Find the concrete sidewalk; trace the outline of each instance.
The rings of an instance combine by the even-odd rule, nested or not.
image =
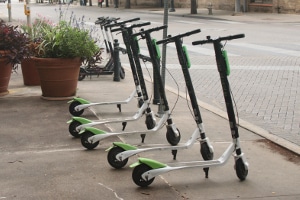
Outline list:
[[[47,101],[40,98],[41,91],[39,86],[31,87],[23,85],[21,71],[17,74],[13,74],[9,86],[9,94],[0,98],[1,126],[0,155],[1,153],[0,172],[0,199],[7,199],[283,199],[295,200],[300,198],[300,194],[296,185],[300,179],[299,168],[300,160],[298,156],[247,130],[240,127],[241,147],[250,166],[247,180],[241,183],[236,176],[233,168],[234,162],[232,157],[224,166],[210,169],[209,179],[205,179],[202,169],[197,168],[171,172],[158,177],[147,189],[138,188],[131,179],[132,170],[127,166],[137,160],[136,156],[130,158],[128,164],[121,170],[113,170],[107,162],[105,149],[109,147],[113,141],[123,141],[127,143],[140,145],[140,135],[123,135],[117,138],[109,138],[100,142],[99,146],[94,151],[88,151],[83,148],[79,140],[71,137],[66,123],[71,117],[68,111],[68,105],[66,101]],[[134,88],[133,82],[130,71],[126,71],[126,79],[114,83],[112,76],[93,77],[78,83],[78,96],[96,102],[126,99]],[[230,143],[230,128],[226,120],[200,107],[207,134],[215,148],[215,158],[219,157]],[[186,142],[196,127],[185,99],[172,92],[167,92],[167,96],[171,109],[176,104],[173,114],[173,119],[181,133],[181,143]],[[85,111],[83,117],[91,119],[100,119],[130,116],[137,110],[135,99],[127,105],[122,105],[122,113],[114,106],[98,106]],[[179,151],[176,162],[172,160],[171,152],[167,151],[145,153],[140,156],[154,159],[166,163],[201,160],[198,142],[191,149]],[[165,132],[164,128],[153,135],[147,135],[144,146],[151,144],[166,145]],[[127,124],[126,131],[145,130],[144,118]],[[121,124],[116,123],[97,127],[105,130],[117,132],[121,130]],[[147,88],[151,94],[151,84],[147,81]],[[152,110],[157,112],[157,106],[151,105]]]

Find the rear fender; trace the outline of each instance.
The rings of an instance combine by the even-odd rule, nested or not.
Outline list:
[[[131,168],[133,168],[141,164],[145,164],[152,168],[153,169],[155,169],[167,167],[167,165],[157,161],[151,159],[145,158],[140,158],[139,157],[138,162],[136,162],[130,165]]]
[[[72,103],[73,101],[77,101],[81,103],[82,104],[90,104],[90,102],[82,98],[76,97],[73,98],[73,99],[68,102],[68,103]]]
[[[132,146],[132,145],[120,142],[113,142],[113,145],[107,150],[111,150],[110,149],[116,146],[117,147],[119,147],[126,151],[129,150],[136,150],[137,148],[138,147]]]
[[[91,120],[81,117],[71,117],[73,118],[66,123],[70,123],[74,121],[77,121],[82,124],[87,124],[93,122]]]
[[[94,134],[94,135],[105,134],[106,134],[106,131],[102,130],[92,127],[86,127],[86,128],[79,132],[79,134],[81,134],[87,131],[88,131]]]

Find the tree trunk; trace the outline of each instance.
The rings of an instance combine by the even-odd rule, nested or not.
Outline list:
[[[129,8],[127,9],[131,8],[131,5],[130,0],[126,0],[125,7],[125,8]]]
[[[197,0],[191,0],[191,14],[197,14]]]

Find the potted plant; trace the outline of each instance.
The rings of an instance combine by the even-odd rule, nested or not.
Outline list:
[[[87,30],[72,26],[70,22],[62,20],[57,25],[53,26],[45,27],[40,31],[43,36],[41,42],[37,47],[39,54],[34,58],[36,66],[38,70],[41,82],[42,96],[47,99],[55,99],[75,96],[76,92],[78,79],[81,62],[85,59],[92,57],[94,54],[100,50],[96,43]]]
[[[40,80],[39,75],[37,69],[35,65],[35,61],[31,58],[38,55],[38,51],[37,48],[38,44],[40,44],[42,37],[42,29],[49,26],[53,26],[53,23],[49,20],[43,17],[39,16],[39,18],[36,18],[32,24],[22,23],[20,26],[23,32],[27,34],[29,38],[29,42],[28,45],[30,52],[30,57],[22,60],[21,62],[21,66],[23,77],[23,79],[24,85],[31,86],[35,86],[40,85]]]
[[[22,33],[18,26],[15,26],[7,24],[2,20],[0,20],[0,95],[4,95],[8,93],[8,85],[12,71],[16,69],[21,60],[29,56],[29,49],[27,45],[29,40],[25,33]]]

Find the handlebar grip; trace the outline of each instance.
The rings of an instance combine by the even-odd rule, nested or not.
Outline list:
[[[123,29],[120,27],[118,28],[112,29],[109,31],[114,32],[121,31]]]
[[[192,45],[202,45],[207,43],[211,43],[212,41],[210,38],[209,40],[204,40],[194,41],[193,40]]]
[[[106,28],[117,26],[119,26],[129,22],[140,20],[140,18],[134,18],[132,19],[131,19],[119,22],[112,24],[106,25]]]
[[[199,29],[198,29],[188,32],[185,33],[179,36],[183,37],[188,36],[201,32],[201,30]]]
[[[208,43],[213,43],[214,41],[218,41],[220,42],[224,40],[231,40],[235,39],[244,38],[245,36],[245,34],[238,34],[236,35],[228,36],[224,37],[220,37],[216,39],[211,39],[210,36],[207,36],[208,39],[206,40],[201,40],[192,42],[192,45],[200,45],[198,44],[202,45]]]
[[[141,30],[140,32],[132,34],[133,37],[140,35],[141,35],[147,32],[148,33],[155,32],[153,31],[158,31],[162,29],[164,29],[168,27],[167,25],[163,25],[163,26],[153,28],[145,30]]]
[[[145,25],[149,25],[152,23],[148,22],[144,22],[146,23],[134,24],[127,27],[125,26],[119,27],[121,28],[111,29],[111,32],[115,32],[124,30],[125,29],[132,29],[138,27],[147,26]]]
[[[231,40],[235,39],[244,38],[245,36],[245,34],[236,34],[238,35],[234,35],[225,37],[220,37],[219,39],[220,41],[225,40]]]
[[[165,43],[169,41],[169,38],[168,37],[164,39],[156,42],[157,45]]]
[[[157,45],[170,42],[174,41],[175,38],[181,38],[195,34],[201,32],[201,30],[199,29],[197,29],[195,30],[181,34],[171,37],[171,36],[165,39],[161,40],[155,43],[157,44]]]
[[[152,23],[150,22],[144,22],[146,23],[134,24],[127,28],[135,28],[149,25]]]

